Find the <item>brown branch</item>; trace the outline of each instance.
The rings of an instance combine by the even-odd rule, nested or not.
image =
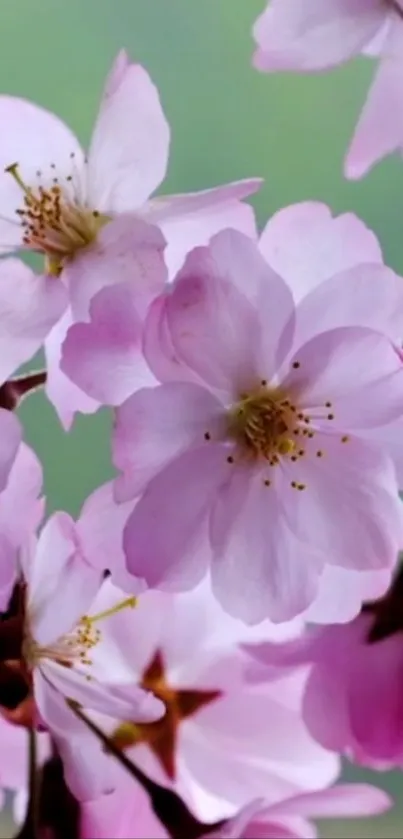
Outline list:
[[[0,407],[11,411],[15,409],[26,396],[37,391],[46,384],[47,376],[46,370],[41,370],[12,378],[3,384],[0,388]]]

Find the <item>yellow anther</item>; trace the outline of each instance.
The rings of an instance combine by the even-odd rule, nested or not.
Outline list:
[[[285,439],[280,440],[278,447],[278,452],[283,455],[289,454],[294,451],[295,447],[295,443],[292,439],[288,438],[283,438]]]
[[[112,735],[112,741],[116,747],[122,750],[136,744],[141,737],[141,731],[133,722],[122,722],[115,730]]]

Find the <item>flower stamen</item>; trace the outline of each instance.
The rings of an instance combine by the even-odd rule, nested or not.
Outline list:
[[[60,274],[63,261],[74,257],[80,249],[87,247],[95,240],[100,229],[109,219],[88,207],[79,200],[77,194],[73,194],[69,186],[62,188],[57,177],[53,177],[51,186],[36,185],[32,187],[25,183],[19,171],[19,163],[12,163],[4,169],[14,180],[23,193],[23,206],[15,210],[20,219],[23,230],[23,244],[31,250],[44,255],[48,272],[55,275]]]
[[[23,647],[23,656],[30,670],[36,666],[41,659],[47,659],[65,667],[73,667],[77,664],[92,666],[90,652],[102,639],[101,631],[94,625],[129,607],[134,608],[137,602],[136,597],[129,597],[108,609],[91,616],[83,615],[73,630],[50,645],[41,645],[27,632]]]

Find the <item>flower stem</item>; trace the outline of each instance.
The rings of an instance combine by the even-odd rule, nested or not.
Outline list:
[[[28,728],[29,744],[29,767],[28,771],[29,793],[29,797],[27,817],[27,821],[31,823],[32,827],[32,836],[36,839],[39,835],[39,817],[40,795],[40,775],[37,764],[37,733],[35,727]]]
[[[46,384],[47,376],[46,370],[38,370],[30,373],[15,377],[5,382],[0,388],[0,407],[11,411],[15,409],[25,397],[31,393],[35,392]]]
[[[28,780],[29,798],[25,821],[15,839],[40,839],[40,782],[40,774],[37,768],[37,736],[36,731],[32,726],[28,730],[29,743],[28,756]]]
[[[397,0],[391,0],[391,5],[397,15],[403,20],[403,11],[400,6]]]

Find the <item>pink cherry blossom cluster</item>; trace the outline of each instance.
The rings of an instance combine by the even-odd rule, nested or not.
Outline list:
[[[154,197],[168,166],[170,131],[156,88],[144,69],[121,52],[108,76],[88,153],[60,118],[23,99],[0,95],[0,545],[0,787],[12,793],[19,839],[159,839],[306,839],[317,835],[313,818],[370,816],[388,809],[391,799],[376,786],[338,783],[341,756],[375,770],[403,765],[403,577],[398,560],[403,544],[403,444],[403,279],[385,265],[377,237],[352,213],[335,217],[324,203],[306,202],[282,209],[258,232],[252,207],[244,201],[261,186],[257,178],[183,195]],[[339,64],[360,51],[380,56],[380,68],[348,156],[346,173],[356,178],[384,154],[403,145],[403,4],[398,0],[273,0],[255,25],[256,66],[264,70],[314,71]],[[16,411],[21,400],[40,386],[68,432],[76,413],[92,414],[105,405],[113,412],[111,447],[115,478],[88,496],[76,521],[62,510],[47,516],[41,463],[26,443]],[[22,374],[18,369],[43,348],[46,369]],[[39,254],[42,273],[35,273],[18,255]]]

